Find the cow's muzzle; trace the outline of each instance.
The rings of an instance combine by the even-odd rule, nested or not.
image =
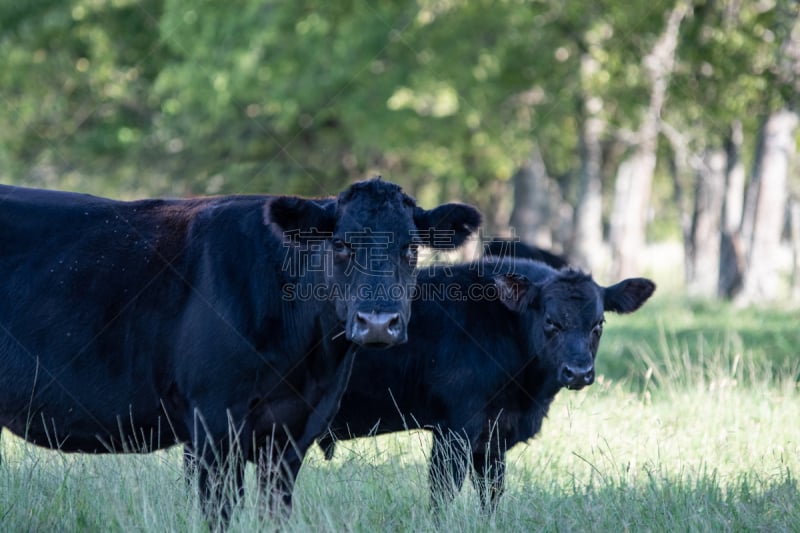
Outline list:
[[[583,365],[583,366],[566,363],[560,368],[559,378],[561,385],[572,390],[578,390],[593,383],[595,375],[593,364]]]
[[[392,312],[374,312],[366,313],[358,311],[355,315],[350,340],[354,343],[372,348],[388,347],[405,341],[406,333],[405,325],[400,313]]]

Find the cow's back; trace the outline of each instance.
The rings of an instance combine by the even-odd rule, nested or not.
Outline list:
[[[58,430],[68,428],[71,436],[64,444],[65,449],[85,447],[99,445],[94,436],[103,432],[118,433],[117,424],[150,426],[162,413],[161,398],[168,383],[162,382],[169,360],[174,332],[189,291],[184,257],[192,247],[187,237],[192,220],[204,206],[202,201],[158,200],[119,202],[85,195],[18,188],[0,187],[0,383],[0,423],[38,443],[57,438]],[[60,428],[39,421],[43,417],[59,421]],[[128,414],[128,420],[118,421],[120,412]],[[163,418],[165,434],[170,427]]]

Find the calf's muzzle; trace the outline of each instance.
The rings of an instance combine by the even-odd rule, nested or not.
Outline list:
[[[593,363],[584,365],[564,363],[561,367],[559,375],[559,379],[562,386],[572,390],[578,390],[593,383],[595,375]]]

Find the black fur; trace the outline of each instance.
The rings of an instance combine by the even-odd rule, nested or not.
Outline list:
[[[379,352],[359,348],[351,379],[329,433],[319,441],[328,458],[332,456],[335,439],[345,439],[420,427],[433,430],[430,476],[433,505],[452,497],[464,480],[469,459],[474,466],[473,478],[485,506],[493,508],[503,488],[505,450],[536,435],[557,391],[568,384],[564,369],[569,365],[592,370],[574,389],[590,384],[605,310],[627,313],[634,311],[655,291],[653,282],[640,278],[626,280],[606,289],[596,284],[589,275],[572,269],[556,270],[542,263],[521,259],[498,260],[487,260],[476,264],[437,268],[436,272],[421,273],[418,279],[419,298],[413,302],[408,343]]]
[[[513,258],[530,259],[542,262],[556,269],[568,266],[568,261],[564,256],[556,254],[547,250],[523,243],[521,241],[509,239],[493,239],[484,243],[483,251],[485,256],[492,257],[500,259],[505,258]]]
[[[121,202],[79,194],[0,186],[0,425],[35,444],[68,452],[146,452],[180,443],[186,445],[187,467],[199,471],[201,497],[213,523],[220,511],[223,525],[229,517],[230,501],[215,479],[229,480],[231,491],[242,494],[243,458],[268,464],[285,502],[289,505],[293,480],[306,449],[329,424],[350,374],[352,323],[355,313],[379,310],[398,314],[396,342],[405,340],[410,304],[406,293],[390,301],[378,295],[387,288],[414,286],[416,273],[408,248],[415,245],[415,232],[431,230],[423,211],[396,185],[376,179],[352,185],[338,197],[315,200],[288,197],[248,196]],[[480,217],[474,207],[452,204],[446,227],[470,225]],[[375,261],[355,264],[380,234],[381,255]],[[303,287],[327,289],[324,294],[300,295]],[[353,249],[352,236],[362,236],[358,250]]]

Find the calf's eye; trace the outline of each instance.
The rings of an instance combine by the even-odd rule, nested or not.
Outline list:
[[[348,256],[350,252],[350,249],[345,242],[341,239],[336,238],[332,240],[332,247],[335,254],[342,256]]]
[[[405,248],[403,256],[405,261],[412,266],[416,266],[418,255],[418,246],[415,244],[411,244]]]

